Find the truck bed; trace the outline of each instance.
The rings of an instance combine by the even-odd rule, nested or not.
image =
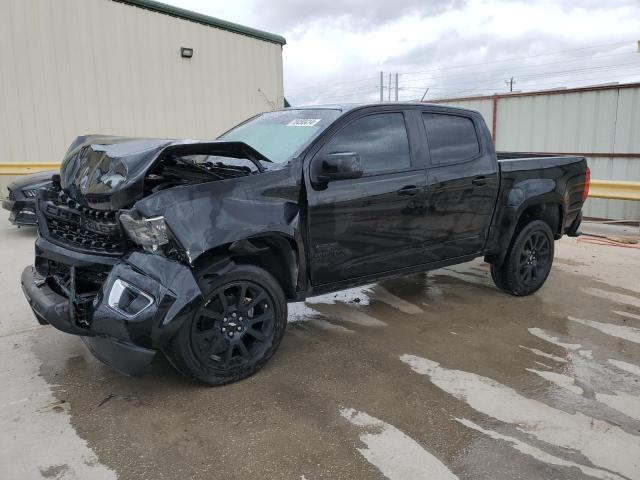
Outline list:
[[[541,169],[555,167],[559,167],[572,164],[579,164],[586,161],[585,157],[579,156],[559,156],[551,154],[520,152],[496,152],[497,157],[501,171],[506,172],[513,171]]]
[[[517,200],[527,192],[536,196],[548,203],[557,203],[560,207],[559,215],[562,221],[561,231],[555,232],[560,235],[573,224],[580,213],[584,199],[585,183],[589,181],[586,176],[587,166],[585,157],[579,156],[560,156],[536,153],[516,152],[496,152],[500,174],[500,189],[498,205],[512,206],[518,204]]]

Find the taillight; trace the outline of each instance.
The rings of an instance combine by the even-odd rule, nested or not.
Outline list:
[[[588,166],[587,165],[585,176],[584,189],[583,187],[582,199],[583,203],[587,198],[589,194],[590,182],[590,170]]]

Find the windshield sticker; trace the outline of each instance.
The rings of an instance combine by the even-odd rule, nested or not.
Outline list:
[[[299,127],[308,127],[313,126],[320,122],[322,120],[320,119],[307,119],[302,118],[298,119],[295,119],[290,121],[287,125],[288,126]]]

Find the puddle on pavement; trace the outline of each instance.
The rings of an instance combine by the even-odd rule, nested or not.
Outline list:
[[[237,384],[211,390],[183,379],[160,357],[153,363],[151,373],[140,379],[124,378],[101,365],[83,350],[79,340],[54,332],[39,333],[35,351],[43,363],[42,376],[55,385],[55,395],[69,404],[72,424],[104,463],[128,478],[144,475],[190,478],[215,473],[230,478],[245,478],[250,475],[295,478],[374,478],[405,471],[383,455],[389,438],[404,441],[416,466],[439,461],[445,475],[490,479],[555,477],[639,478],[640,423],[629,414],[639,393],[640,345],[610,333],[625,323],[615,309],[639,316],[632,293],[566,272],[555,271],[538,295],[522,298],[510,297],[492,288],[486,267],[477,263],[386,282],[298,306],[278,355],[258,374]],[[568,319],[569,315],[605,324],[606,329]],[[608,293],[596,296],[576,286]]]

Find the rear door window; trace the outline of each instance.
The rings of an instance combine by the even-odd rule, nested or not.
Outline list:
[[[472,159],[480,153],[480,148],[474,123],[469,117],[456,115],[433,113],[423,113],[422,117],[427,135],[432,165],[436,166],[462,162]]]

